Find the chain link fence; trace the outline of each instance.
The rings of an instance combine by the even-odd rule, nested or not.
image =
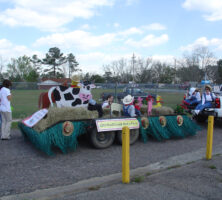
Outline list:
[[[181,84],[175,84],[149,83],[136,83],[132,84],[132,83],[127,84],[113,83],[96,83],[96,88],[110,89],[115,88],[122,89],[126,87],[138,87],[142,89],[157,90],[184,90],[190,89],[188,88],[192,86],[188,84],[187,85]],[[37,90],[41,89],[40,84],[41,83],[33,82],[13,82],[12,85],[12,89],[15,90]],[[55,86],[59,85],[59,83],[56,85],[44,85],[47,86],[49,88],[53,86]],[[200,86],[197,84],[195,85],[191,85],[195,87],[196,87]]]

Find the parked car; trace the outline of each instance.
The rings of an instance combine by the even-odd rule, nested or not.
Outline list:
[[[120,101],[126,96],[130,94],[132,97],[133,95],[136,100],[139,96],[140,97],[144,99],[148,96],[148,93],[143,91],[143,90],[137,87],[127,87],[123,89],[123,92],[117,93],[117,98],[118,102],[122,102]],[[101,98],[103,101],[107,99],[107,96],[111,94],[112,95],[115,97],[115,93],[105,93],[105,92],[101,94]],[[151,95],[155,98],[156,95]]]
[[[179,84],[179,89],[183,89],[186,90],[190,88],[192,86],[188,83],[184,83],[180,85]]]

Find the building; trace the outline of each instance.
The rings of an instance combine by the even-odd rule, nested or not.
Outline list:
[[[61,79],[55,78],[43,78],[40,83],[36,84],[38,85],[38,89],[43,90],[47,90],[52,87],[55,86],[61,85],[63,84],[67,84],[69,86],[71,83],[71,79],[69,78],[59,78]]]

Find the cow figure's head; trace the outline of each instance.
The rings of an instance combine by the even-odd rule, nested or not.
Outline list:
[[[83,83],[80,83],[80,90],[79,97],[82,101],[83,103],[85,102],[87,102],[92,98],[91,89],[96,87],[95,86],[93,83],[92,83],[88,81],[84,81]]]

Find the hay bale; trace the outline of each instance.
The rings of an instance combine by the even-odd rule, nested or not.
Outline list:
[[[160,107],[157,107],[152,109],[152,115],[167,115],[174,114],[174,110],[170,107],[164,106]]]
[[[85,108],[79,107],[78,108],[64,107],[60,108],[56,107],[52,107],[50,108],[49,108],[47,116],[41,120],[33,127],[35,131],[41,132],[46,129],[57,123],[61,121],[65,121],[67,120],[71,121],[89,119],[93,119],[98,118],[98,112],[96,111],[90,111]]]
[[[103,108],[103,114],[106,115],[110,115],[111,109],[109,108]]]

